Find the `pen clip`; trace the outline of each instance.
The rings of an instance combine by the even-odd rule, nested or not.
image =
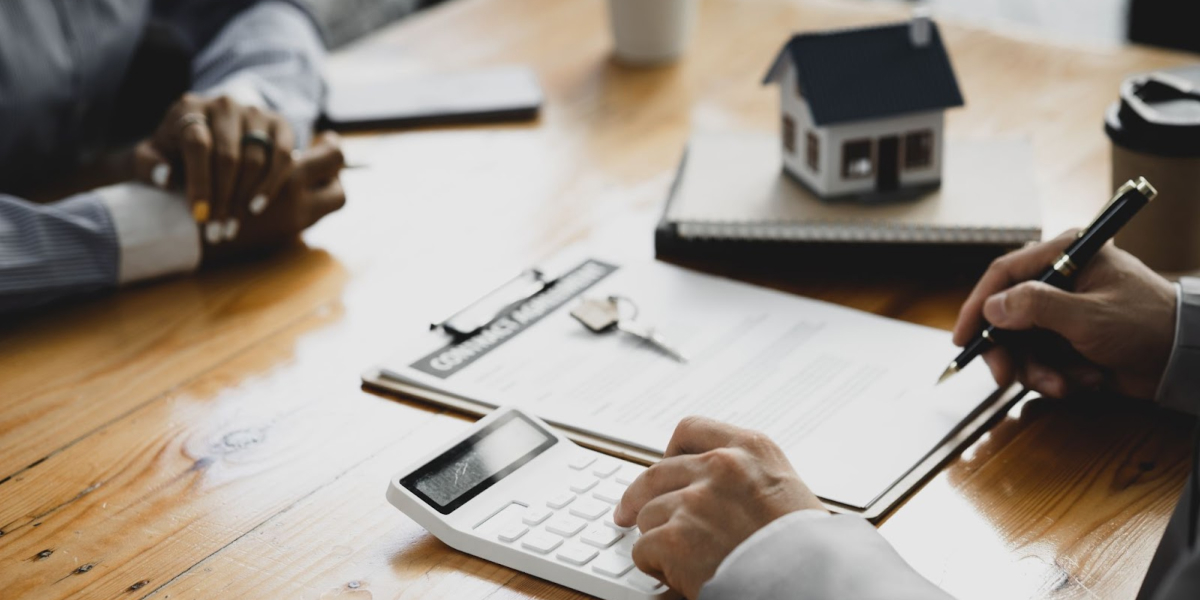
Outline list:
[[[440,329],[456,340],[460,340],[472,336],[508,312],[512,307],[533,297],[553,284],[554,280],[547,280],[539,269],[527,269],[512,279],[439,322],[430,324],[430,331]]]
[[[1109,208],[1121,198],[1131,191],[1136,191],[1145,197],[1148,202],[1154,199],[1157,195],[1157,191],[1144,177],[1140,176],[1135,180],[1129,180],[1117,188],[1112,197],[1098,212],[1091,222],[1077,233],[1077,238],[1082,238],[1088,231],[1092,229],[1103,215],[1107,212]]]

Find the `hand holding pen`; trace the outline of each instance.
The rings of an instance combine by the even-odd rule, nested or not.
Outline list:
[[[990,345],[982,354],[998,384],[1007,385],[1015,380],[1045,396],[1062,397],[1081,390],[1106,389],[1136,398],[1153,399],[1167,365],[1175,333],[1176,287],[1112,243],[1104,243],[1089,262],[1075,273],[1068,291],[1045,282],[1031,280],[1047,271],[1079,237],[1075,229],[1050,241],[1020,249],[995,261],[978,283],[961,309],[952,337],[957,345],[969,346],[989,323],[1007,334],[1000,343]]]

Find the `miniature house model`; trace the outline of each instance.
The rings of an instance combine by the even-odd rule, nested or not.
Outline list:
[[[870,196],[908,189],[934,188],[941,184],[944,110],[964,103],[950,62],[935,24],[921,15],[908,23],[868,28],[796,35],[783,47],[764,79],[764,84],[780,82],[781,95],[783,168],[787,173],[821,197]]]

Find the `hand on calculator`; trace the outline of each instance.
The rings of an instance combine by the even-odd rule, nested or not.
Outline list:
[[[763,434],[694,416],[681,421],[667,447],[664,459],[638,476],[625,493],[612,518],[617,526],[637,526],[643,534],[633,547],[632,558],[639,569],[658,578],[693,600],[727,555],[751,535],[779,517],[803,509],[825,510],[818,498],[803,483],[779,447]]]

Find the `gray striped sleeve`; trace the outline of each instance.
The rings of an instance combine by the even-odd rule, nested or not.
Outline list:
[[[302,10],[287,2],[264,2],[249,9],[235,17],[200,54],[193,65],[196,91],[209,95],[226,94],[245,104],[261,104],[278,113],[289,122],[295,134],[298,149],[307,146],[323,103],[325,88],[320,72],[320,65],[325,53],[320,35],[312,21]]]
[[[117,285],[119,248],[116,231],[109,213],[100,197],[93,193],[85,193],[48,205],[34,204],[8,195],[0,194],[0,313],[44,303],[59,297]]]

